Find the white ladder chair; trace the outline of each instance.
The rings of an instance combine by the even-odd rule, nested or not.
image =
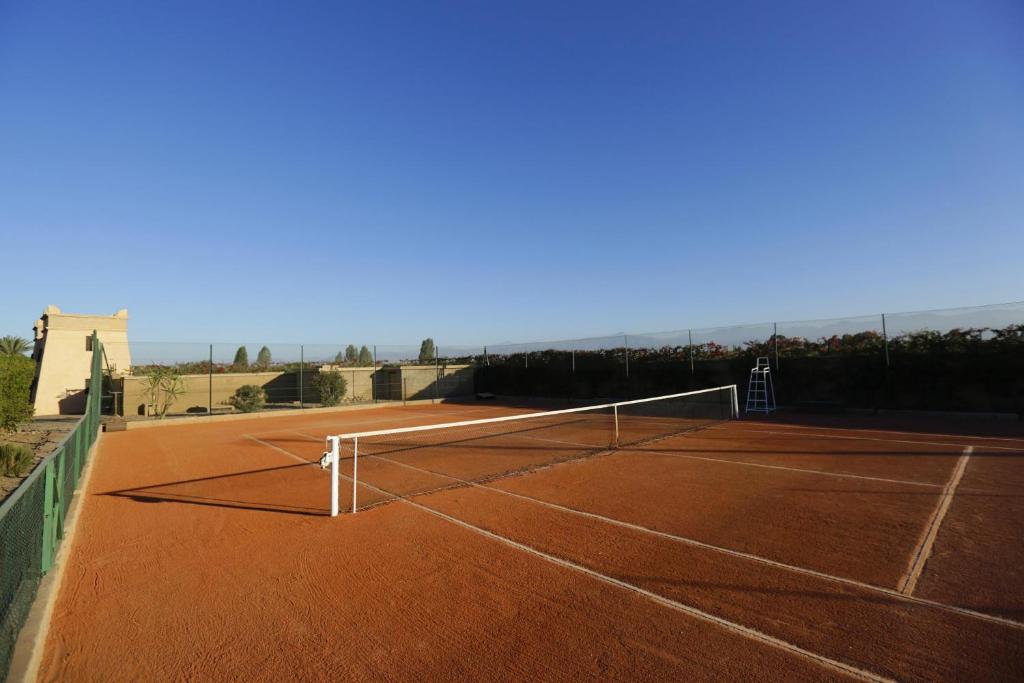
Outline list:
[[[755,367],[751,369],[745,411],[770,413],[776,409],[775,396],[768,357],[758,357]]]

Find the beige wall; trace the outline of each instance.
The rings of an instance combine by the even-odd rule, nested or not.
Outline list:
[[[414,366],[402,366],[398,368],[401,385],[397,390],[402,398],[413,400],[471,395],[474,387],[472,365],[454,365],[442,366],[436,370],[434,366]]]
[[[32,357],[37,361],[33,398],[36,415],[79,414],[84,412],[86,386],[91,373],[92,352],[87,348],[87,340],[95,329],[105,349],[107,361],[121,371],[127,371],[131,363],[127,340],[128,311],[122,310],[111,316],[78,315],[62,313],[58,307],[50,305],[35,325],[35,346]]]
[[[212,378],[212,403],[215,413],[219,409],[228,410],[228,400],[240,386],[251,384],[256,384],[266,389],[269,403],[298,403],[298,373],[266,372],[250,373],[228,373],[209,375],[182,375],[185,392],[177,398],[169,409],[169,414],[207,413],[209,404]],[[152,414],[152,409],[148,407],[149,399],[146,394],[146,377],[141,375],[123,377],[124,415],[129,416]],[[310,382],[313,373],[306,373],[303,379],[303,398],[307,403],[314,397]]]
[[[319,372],[339,372],[346,381],[346,390],[343,400],[350,401],[367,401],[373,399],[373,379],[374,371],[372,367],[351,367],[331,365],[324,365],[319,368]]]
[[[225,373],[212,375],[212,401],[214,412],[228,409],[228,400],[240,386],[250,384],[259,385],[267,391],[269,403],[276,404],[292,403],[298,404],[298,372],[252,372],[248,373]],[[169,414],[207,413],[210,400],[210,374],[184,375],[185,392],[177,398],[169,410]],[[355,367],[322,366],[319,371],[339,371],[346,381],[346,391],[343,400],[348,402],[367,401],[372,400],[372,381],[373,369],[369,367]],[[126,417],[153,413],[147,406],[149,399],[146,395],[146,378],[140,375],[123,377],[124,409]],[[304,372],[302,398],[304,404],[314,405],[320,400],[311,383],[317,371]]]

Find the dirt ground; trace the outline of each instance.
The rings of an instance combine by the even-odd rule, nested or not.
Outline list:
[[[32,448],[34,456],[34,465],[25,475],[29,474],[36,464],[52,452],[60,442],[74,427],[81,418],[80,416],[55,416],[36,418],[26,424],[21,426],[15,434],[0,434],[0,443],[17,443],[24,444]],[[10,477],[0,476],[0,502],[16,488],[25,477]]]
[[[490,454],[476,446],[363,452],[359,465],[358,494],[378,503],[353,515],[328,516],[330,476],[316,465],[326,434],[441,422],[512,413],[501,406],[441,404],[119,432],[103,435],[47,639],[41,680],[420,680],[424,679],[549,680],[1020,680],[1024,674],[1024,582],[1020,582],[1024,435],[944,433],[939,425],[814,424],[741,420],[634,447],[563,460],[559,450],[594,438],[593,424],[551,439],[541,431],[503,438]],[[351,503],[351,479],[341,486],[343,508]],[[526,468],[512,476],[488,476],[504,467]]]

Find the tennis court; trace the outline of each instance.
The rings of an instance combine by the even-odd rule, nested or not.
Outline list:
[[[692,399],[558,413],[486,402],[423,404],[104,433],[94,460],[41,663],[42,680],[535,678],[552,679],[1019,680],[1024,673],[1024,551],[1019,537],[1024,524],[1024,437],[1014,422],[997,433],[990,423],[885,422],[854,417],[833,420],[731,419],[728,396],[720,390],[696,410]],[[340,438],[336,457],[321,466],[328,435],[362,435]],[[332,480],[341,514],[332,518]]]

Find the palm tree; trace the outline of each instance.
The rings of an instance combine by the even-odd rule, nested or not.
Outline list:
[[[24,355],[29,352],[29,342],[23,338],[16,336],[5,336],[0,338],[0,356],[9,356]]]

